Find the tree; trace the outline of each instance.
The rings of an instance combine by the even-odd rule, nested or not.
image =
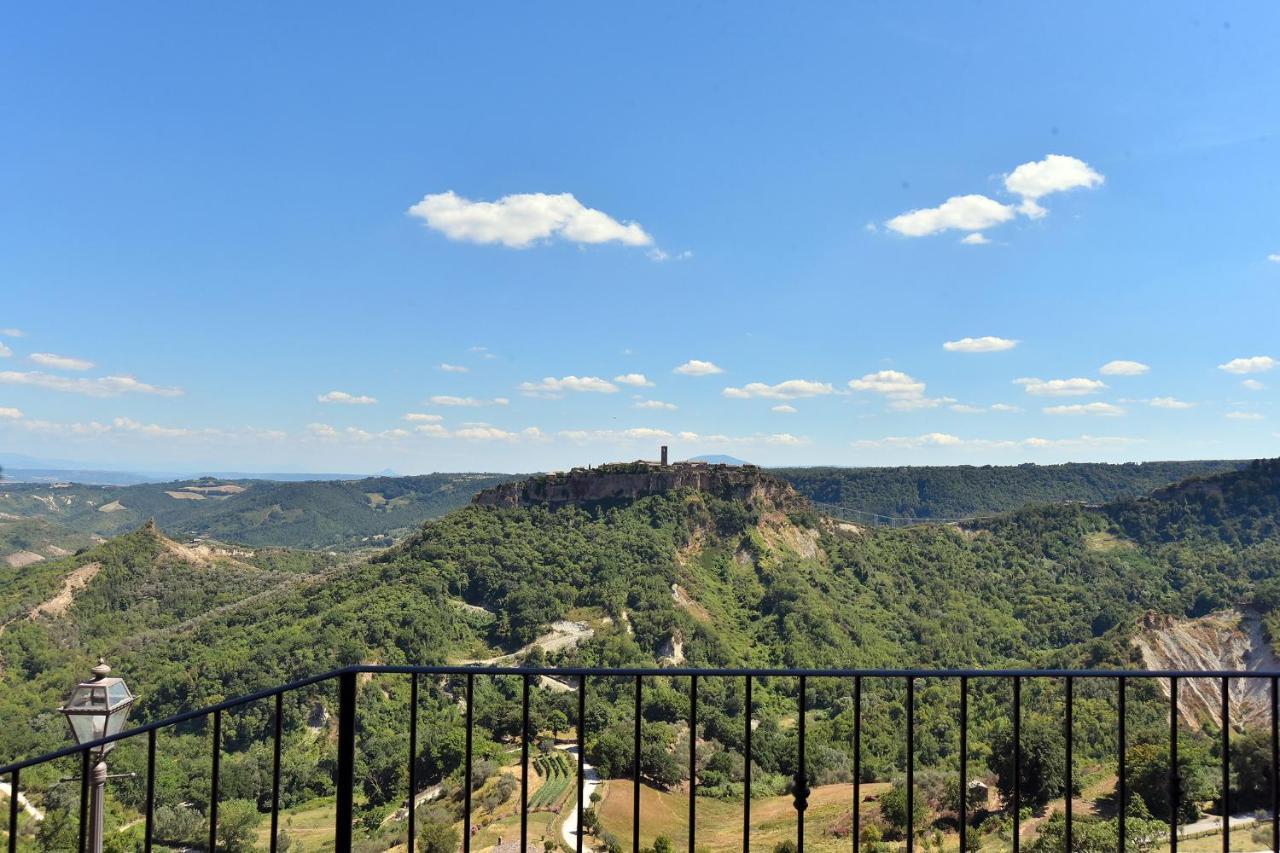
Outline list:
[[[253,801],[245,799],[234,799],[221,802],[218,813],[218,840],[227,853],[242,853],[253,849],[256,838],[256,829],[262,817]]]
[[[1170,813],[1169,769],[1170,757],[1168,746],[1163,744],[1137,744],[1129,750],[1127,761],[1130,792],[1141,797],[1151,814],[1157,818],[1163,818]],[[1205,747],[1196,741],[1188,742],[1185,738],[1179,745],[1177,771],[1179,779],[1179,795],[1177,803],[1177,818],[1180,823],[1195,822],[1200,816],[1199,803],[1213,799],[1217,793],[1214,765]]]
[[[882,795],[879,802],[881,813],[896,837],[905,838],[907,833],[908,825],[907,800],[907,788],[904,782],[895,782],[889,791]],[[921,792],[916,787],[913,797],[911,827],[915,829],[920,827],[927,818],[927,812]]]
[[[1025,713],[1021,726],[1020,799],[1022,805],[1038,809],[1062,794],[1065,775],[1065,755],[1061,722],[1039,713]],[[1012,725],[1004,725],[993,736],[989,767],[997,775],[997,786],[1007,807],[1011,807],[1014,787],[1014,745]]]
[[[458,833],[452,825],[435,821],[428,821],[418,827],[417,836],[417,842],[420,853],[454,853],[457,849],[460,841]]]

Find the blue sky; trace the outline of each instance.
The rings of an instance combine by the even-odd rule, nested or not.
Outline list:
[[[30,4],[6,13],[0,89],[0,335],[0,451],[154,470],[527,470],[650,455],[665,441],[677,456],[720,451],[768,464],[972,464],[1276,455],[1280,441],[1280,64],[1274,60],[1280,8],[1264,4],[810,4],[799,9],[687,3],[604,8],[594,4],[95,4]],[[675,370],[693,360],[719,371]]]

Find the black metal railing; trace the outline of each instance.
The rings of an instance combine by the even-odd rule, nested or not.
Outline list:
[[[17,851],[20,786],[24,770],[68,757],[80,758],[79,851],[86,847],[91,756],[104,745],[146,737],[144,850],[151,851],[154,835],[157,733],[194,720],[209,719],[212,733],[207,850],[217,850],[223,713],[270,698],[274,703],[269,847],[275,853],[279,836],[284,695],[335,680],[338,688],[335,850],[348,851],[353,841],[357,718],[357,677],[366,674],[409,676],[407,849],[415,850],[419,684],[421,675],[463,678],[465,732],[462,851],[471,853],[474,685],[476,677],[514,676],[521,679],[520,796],[520,850],[528,851],[529,773],[531,679],[547,676],[576,682],[576,720],[578,829],[574,853],[583,853],[586,695],[592,684],[611,679],[633,679],[635,710],[632,822],[632,853],[640,851],[641,803],[641,715],[645,677],[689,679],[689,736],[688,850],[696,850],[697,817],[698,679],[740,679],[744,685],[743,850],[751,851],[752,685],[759,678],[794,678],[798,680],[796,775],[792,787],[796,817],[795,849],[803,853],[809,790],[806,769],[806,681],[812,678],[849,680],[852,691],[852,850],[857,851],[861,834],[864,686],[866,679],[897,680],[905,684],[906,816],[914,824],[916,744],[916,681],[926,678],[956,681],[959,696],[959,848],[965,851],[969,829],[968,774],[969,697],[973,681],[1007,681],[1011,689],[1013,770],[1010,806],[1013,851],[1020,850],[1023,692],[1024,681],[1060,681],[1063,688],[1065,769],[1064,848],[1073,849],[1073,770],[1075,684],[1080,681],[1113,680],[1116,686],[1118,783],[1116,817],[1120,852],[1126,850],[1127,776],[1126,698],[1131,680],[1168,680],[1169,726],[1169,847],[1176,853],[1179,839],[1179,682],[1188,679],[1219,681],[1221,689],[1222,850],[1230,850],[1231,730],[1229,692],[1232,681],[1261,679],[1269,682],[1271,827],[1272,849],[1280,852],[1280,673],[1232,671],[979,670],[634,668],[526,668],[510,667],[354,665],[148,723],[116,735],[0,766],[0,777],[10,781],[7,849]],[[915,826],[907,827],[906,850],[914,850]]]

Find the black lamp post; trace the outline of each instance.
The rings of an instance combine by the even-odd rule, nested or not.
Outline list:
[[[98,665],[92,668],[93,678],[77,685],[60,710],[67,717],[75,742],[83,744],[123,731],[134,697],[122,678],[108,676],[112,669],[100,657]],[[104,755],[114,747],[114,742],[98,747],[97,760],[91,771],[91,812],[89,846],[90,853],[101,853],[103,844],[104,793],[107,771]]]

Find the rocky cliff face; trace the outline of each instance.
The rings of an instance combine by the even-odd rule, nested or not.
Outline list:
[[[473,501],[477,505],[507,507],[543,505],[555,508],[566,505],[581,505],[625,503],[647,496],[685,489],[707,492],[721,499],[739,501],[754,505],[769,504],[779,508],[803,508],[808,504],[788,483],[763,472],[755,466],[735,466],[698,463],[679,463],[663,466],[651,463],[638,462],[606,465],[590,469],[577,468],[570,471],[537,476],[523,481],[506,483],[479,493]]]

